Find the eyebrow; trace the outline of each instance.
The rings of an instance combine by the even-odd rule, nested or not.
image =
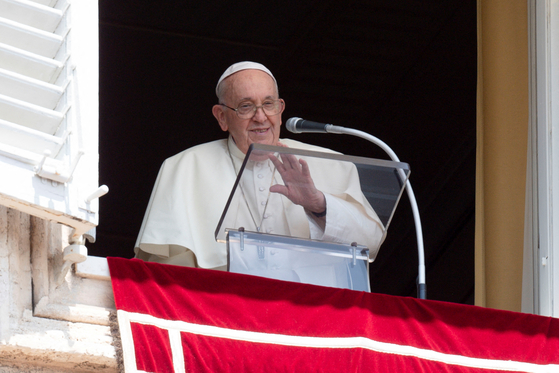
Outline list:
[[[242,98],[238,101],[251,101],[254,99],[251,97],[244,97],[246,98]],[[275,96],[273,96],[269,95],[264,98],[265,99],[276,99]]]

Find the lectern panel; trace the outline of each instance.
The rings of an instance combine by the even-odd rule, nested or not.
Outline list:
[[[287,281],[364,291],[370,291],[368,276],[369,250],[363,246],[334,244],[315,241],[233,230],[229,230],[227,234],[228,260],[228,268],[230,272],[247,274]]]

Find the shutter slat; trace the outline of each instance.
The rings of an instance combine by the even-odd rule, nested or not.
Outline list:
[[[65,89],[56,85],[50,84],[2,69],[0,69],[0,95],[4,95],[15,99],[23,101],[49,109],[54,110],[64,93]]]
[[[55,9],[35,2],[23,0],[0,0],[0,13],[3,17],[19,23],[49,32],[54,32],[62,19],[64,15],[64,10]]]
[[[45,150],[51,151],[52,157],[57,156],[65,141],[65,137],[59,137],[45,134],[45,133],[28,128],[12,123],[0,119],[0,142],[11,147],[14,147],[43,156]]]
[[[55,7],[56,3],[57,5],[58,0],[29,0],[35,3],[37,3],[46,6],[51,7]]]
[[[4,44],[0,44],[0,68],[7,70],[49,83],[54,82],[64,67],[64,63],[56,60],[47,58]]]
[[[0,95],[0,119],[33,129],[50,135],[54,135],[58,129],[64,118],[65,114],[57,111],[46,109],[37,105],[30,104],[26,102],[8,97],[9,96]]]
[[[49,58],[54,58],[62,45],[64,41],[64,37],[56,34],[47,32],[21,24],[5,18],[0,17],[0,42],[7,45]]]

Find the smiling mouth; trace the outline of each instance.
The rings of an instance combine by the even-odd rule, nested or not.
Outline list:
[[[264,133],[268,131],[270,129],[266,128],[263,128],[265,129],[255,129],[251,130],[251,132],[262,133]]]

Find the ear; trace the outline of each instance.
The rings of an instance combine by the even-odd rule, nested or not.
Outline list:
[[[283,99],[279,99],[282,103],[282,108],[280,114],[282,114],[285,109],[285,105],[286,105],[284,100]]]
[[[212,112],[214,116],[217,120],[222,130],[223,131],[227,132],[228,130],[228,126],[226,122],[224,108],[220,105],[217,104],[212,107]]]
[[[280,116],[280,125],[282,124],[281,117],[281,116],[283,113],[285,109],[285,101],[282,99],[279,100],[282,102],[282,108],[279,114]]]

